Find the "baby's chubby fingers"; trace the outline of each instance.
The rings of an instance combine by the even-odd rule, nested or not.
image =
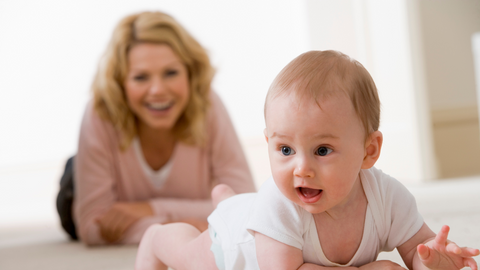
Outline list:
[[[428,260],[428,259],[430,256],[430,248],[423,244],[419,244],[417,247],[417,251],[419,256],[422,261]]]
[[[452,242],[449,242],[446,247],[447,252],[452,253],[458,255],[462,257],[471,257],[476,256],[480,254],[480,251],[477,249],[472,248],[468,247],[460,247],[456,244]]]
[[[460,255],[462,254],[462,250],[456,243],[452,242],[449,241],[449,242],[446,247],[446,251],[450,253],[457,254],[455,255]]]
[[[465,257],[472,257],[480,255],[480,250],[478,249],[467,247],[463,247],[461,248],[462,252],[462,255]]]
[[[464,266],[467,267],[471,268],[471,270],[478,270],[477,264],[475,260],[472,258],[465,258],[464,261]]]
[[[443,225],[439,233],[436,235],[435,240],[436,243],[441,245],[445,245],[447,242],[448,234],[450,229],[449,226],[445,225]]]

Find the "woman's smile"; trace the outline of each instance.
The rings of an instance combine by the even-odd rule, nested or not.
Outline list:
[[[145,106],[149,109],[157,111],[164,111],[169,109],[174,105],[174,101],[169,101],[165,102],[155,102],[145,103]]]

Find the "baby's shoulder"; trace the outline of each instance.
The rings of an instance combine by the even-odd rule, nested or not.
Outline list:
[[[312,216],[304,209],[291,201],[283,195],[274,182],[273,178],[269,178],[261,187],[255,199],[250,217],[251,220],[257,220],[263,223],[270,223],[282,224],[282,226],[289,226],[301,228],[305,227],[305,225]]]
[[[360,175],[363,187],[368,196],[368,193],[373,193],[374,195],[378,195],[383,196],[387,194],[408,192],[405,186],[393,177],[374,167],[369,169],[361,170],[361,175]]]
[[[271,178],[261,186],[255,201],[247,223],[247,229],[252,235],[257,232],[283,243],[292,246],[302,249],[304,242],[303,236],[313,227],[311,225],[313,218],[311,214],[285,197],[276,186],[272,178]]]
[[[291,209],[291,211],[301,213],[303,209],[299,206],[291,201],[283,195],[276,185],[273,177],[270,177],[261,187],[258,192],[257,198],[256,200],[258,204],[266,207],[273,211],[276,211],[276,209]]]

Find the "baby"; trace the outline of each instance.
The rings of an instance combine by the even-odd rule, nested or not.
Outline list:
[[[260,192],[236,195],[227,185],[218,185],[212,192],[212,200],[217,209],[208,217],[209,229],[202,233],[190,225],[182,223],[151,226],[144,235],[139,247],[135,269],[165,269],[169,266],[177,270],[188,269],[302,269],[324,269],[341,266],[347,269],[404,269],[391,261],[375,261],[379,252],[397,249],[408,269],[459,269],[466,267],[477,270],[477,265],[473,257],[480,253],[478,249],[460,247],[447,239],[449,227],[445,225],[437,235],[426,225],[417,210],[415,199],[402,184],[373,166],[379,157],[383,140],[382,133],[378,131],[380,116],[380,104],[375,84],[366,69],[358,62],[337,51],[311,51],[298,56],[281,71],[270,87],[265,102],[265,136],[268,146],[272,175],[262,186]]]

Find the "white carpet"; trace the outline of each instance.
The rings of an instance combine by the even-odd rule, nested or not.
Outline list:
[[[58,182],[64,162],[53,162],[39,165],[28,170],[15,169],[0,171],[0,270],[22,270],[26,269],[43,270],[90,269],[114,270],[133,269],[137,248],[133,246],[116,246],[88,248],[77,242],[70,242],[59,226],[55,210],[55,196],[58,189]],[[445,180],[408,187],[417,199],[417,204],[427,223],[434,231],[438,231],[443,224],[451,225],[450,239],[462,246],[480,247],[480,176],[468,178]],[[246,152],[253,173],[258,185],[269,176],[268,158],[266,154],[266,144],[259,140],[247,142]],[[395,251],[390,253],[382,253],[379,259],[389,259],[403,265],[399,254]]]

